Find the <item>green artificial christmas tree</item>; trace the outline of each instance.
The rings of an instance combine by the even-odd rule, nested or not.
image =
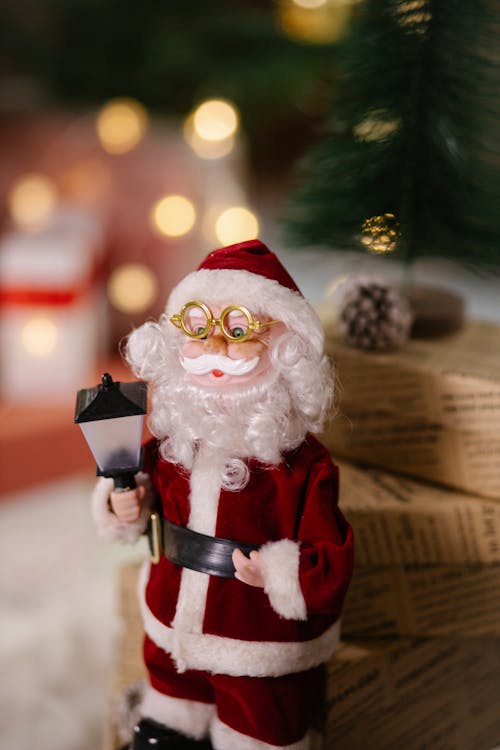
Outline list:
[[[499,266],[500,248],[500,7],[492,0],[364,0],[339,51],[341,71],[332,101],[326,136],[313,150],[303,167],[300,186],[292,198],[287,222],[293,239],[300,244],[320,245],[333,249],[364,249],[379,254],[391,254],[410,262],[427,255],[449,258],[471,267],[493,269]]]

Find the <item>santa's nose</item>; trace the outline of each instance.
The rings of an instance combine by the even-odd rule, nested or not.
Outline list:
[[[227,352],[227,341],[222,334],[216,333],[210,336],[203,342],[204,346],[204,351],[208,353],[221,354],[225,355]]]

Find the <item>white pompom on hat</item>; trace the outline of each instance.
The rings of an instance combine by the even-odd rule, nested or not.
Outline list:
[[[197,270],[189,274],[173,289],[167,304],[166,312],[168,316],[178,313],[184,304],[191,301],[197,301],[228,306],[234,304],[246,306],[255,316],[262,315],[281,321],[291,330],[310,343],[319,354],[323,351],[324,335],[320,320],[312,307],[274,253],[258,240],[251,240],[221,248],[210,253],[199,266]]]

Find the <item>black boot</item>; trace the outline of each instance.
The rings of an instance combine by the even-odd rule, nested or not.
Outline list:
[[[140,721],[134,728],[134,736],[128,750],[212,750],[212,746],[209,740],[196,740],[188,737],[154,720],[145,718]]]

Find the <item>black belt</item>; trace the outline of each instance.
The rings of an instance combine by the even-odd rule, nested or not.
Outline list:
[[[247,557],[251,551],[259,549],[259,545],[253,545],[222,538],[209,536],[172,523],[166,519],[161,519],[158,513],[152,513],[150,519],[148,534],[153,562],[159,562],[162,554],[173,563],[193,570],[211,575],[228,578],[234,578],[235,569],[232,560],[232,555],[235,549],[240,549]]]

